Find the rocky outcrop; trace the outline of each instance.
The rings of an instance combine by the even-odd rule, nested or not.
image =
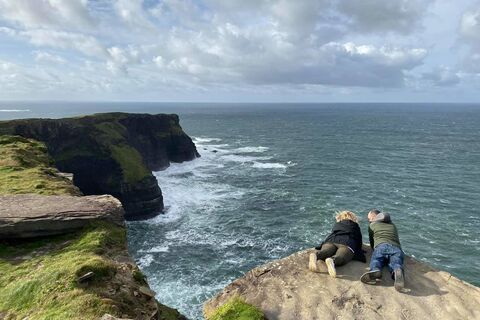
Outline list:
[[[77,197],[78,196],[47,196],[32,194],[23,194],[21,195],[8,195],[0,196],[0,239],[25,238],[45,236],[67,233],[84,227],[93,222],[100,221],[108,221],[118,225],[124,225],[124,212],[120,202],[116,199],[109,195]]]
[[[307,268],[309,249],[294,254],[286,258],[268,263],[252,270],[230,284],[220,293],[204,304],[204,311],[206,318],[218,307],[233,297],[238,296],[263,311],[268,320],[283,319],[287,320],[296,319],[463,319],[480,319],[480,289],[458,279],[446,272],[436,270],[431,267],[408,256],[405,263],[406,284],[407,292],[399,293],[393,287],[393,282],[385,269],[380,284],[374,285],[367,285],[360,282],[359,278],[367,269],[368,265],[357,261],[353,261],[344,266],[337,268],[337,278],[329,277],[324,262],[319,262],[320,273],[310,272]],[[368,252],[367,260],[370,260],[370,249],[365,248]]]
[[[178,115],[160,115],[116,113],[108,113],[74,118],[56,119],[33,119],[6,121],[0,122],[0,134],[18,135],[44,142],[58,169],[63,172],[73,173],[75,185],[86,195],[111,194],[122,202],[127,219],[137,219],[157,214],[163,210],[163,196],[152,171],[166,168],[172,162],[190,161],[199,155],[192,141],[183,131],[179,124]]]

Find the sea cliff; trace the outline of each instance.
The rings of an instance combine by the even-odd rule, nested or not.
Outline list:
[[[0,285],[0,319],[149,319],[162,319],[175,320],[185,319],[179,312],[158,302],[146,279],[128,253],[124,215],[124,210],[120,201],[109,195],[83,196],[70,180],[71,176],[57,171],[44,143],[19,136],[2,135],[0,139]]]
[[[140,219],[160,213],[164,209],[162,192],[152,171],[167,168],[171,162],[188,161],[200,156],[190,137],[183,132],[177,115],[157,114],[159,115],[118,113],[106,113],[73,118],[53,119],[25,119],[0,122],[0,135],[16,135],[44,142],[59,171],[73,173],[73,183],[86,195],[111,194],[122,202],[126,219]]]

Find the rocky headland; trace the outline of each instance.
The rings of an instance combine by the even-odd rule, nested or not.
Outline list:
[[[153,115],[147,114],[105,113],[79,117],[59,119],[25,119],[0,122],[0,135],[15,135],[36,140],[44,143],[58,170],[73,174],[73,183],[86,195],[110,194],[120,200],[125,210],[125,218],[130,219],[140,219],[160,213],[163,209],[163,199],[161,190],[152,172],[168,167],[170,163],[188,161],[200,156],[189,136],[184,133],[180,125],[178,116],[173,114],[163,114]]]
[[[179,312],[158,302],[145,277],[128,254],[125,221],[126,213],[121,202],[111,195],[101,194],[105,187],[112,186],[136,219],[146,213],[158,212],[163,206],[160,189],[143,187],[146,180],[156,181],[149,170],[164,168],[172,161],[183,161],[195,158],[198,154],[190,138],[186,136],[178,125],[178,117],[173,115],[143,115],[109,114],[78,118],[54,120],[21,120],[0,122],[0,171],[0,289],[0,319],[151,319],[176,320],[185,319]],[[132,190],[147,193],[145,198],[134,197]],[[58,167],[69,169],[69,173],[59,172]],[[27,138],[31,136],[42,138],[44,142]],[[131,138],[138,130],[139,136]],[[88,189],[95,184],[98,189]],[[154,192],[149,198],[148,191]],[[95,167],[98,163],[101,170]]]
[[[324,262],[319,262],[320,273],[313,273],[307,269],[308,255],[313,250],[306,250],[255,268],[230,284],[220,293],[204,304],[204,313],[207,319],[221,306],[235,299],[239,299],[258,308],[268,320],[317,319],[444,319],[480,319],[480,289],[461,280],[446,272],[437,270],[408,256],[405,263],[406,291],[402,293],[396,291],[387,270],[383,271],[382,281],[376,285],[367,285],[360,282],[359,278],[367,269],[369,265],[357,261],[353,261],[344,266],[337,268],[337,278],[329,277]],[[365,246],[368,262],[371,254],[370,248]]]

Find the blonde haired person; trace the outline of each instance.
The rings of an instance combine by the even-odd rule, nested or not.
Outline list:
[[[309,269],[314,272],[318,272],[317,264],[317,260],[324,260],[327,266],[328,272],[332,277],[336,277],[336,266],[340,266],[344,265],[353,259],[363,262],[367,262],[362,247],[362,236],[357,217],[352,211],[342,211],[336,214],[336,222],[333,227],[332,231],[320,245],[314,248],[318,251],[311,253],[309,259]]]

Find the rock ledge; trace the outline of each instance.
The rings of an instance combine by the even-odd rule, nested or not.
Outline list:
[[[124,225],[124,212],[120,202],[115,198],[109,195],[77,197],[75,196],[47,196],[32,194],[22,194],[20,195],[8,195],[0,196],[0,239],[13,238],[25,238],[41,236],[46,236],[66,233],[81,228],[93,221],[103,220],[112,222],[118,225]]]
[[[244,276],[234,281],[215,297],[205,303],[204,310],[206,318],[217,308],[235,296],[239,296],[262,310],[268,320],[315,319],[480,319],[480,289],[457,278],[446,272],[436,270],[426,264],[409,257],[406,258],[405,267],[407,292],[401,293],[396,291],[386,269],[383,272],[382,282],[376,286],[366,285],[357,280],[369,265],[355,261],[337,269],[338,278],[330,278],[323,262],[319,262],[320,273],[310,272],[307,268],[308,255],[312,250],[305,250],[282,259],[271,262],[247,272]],[[370,250],[367,246],[367,259],[370,260]]]

